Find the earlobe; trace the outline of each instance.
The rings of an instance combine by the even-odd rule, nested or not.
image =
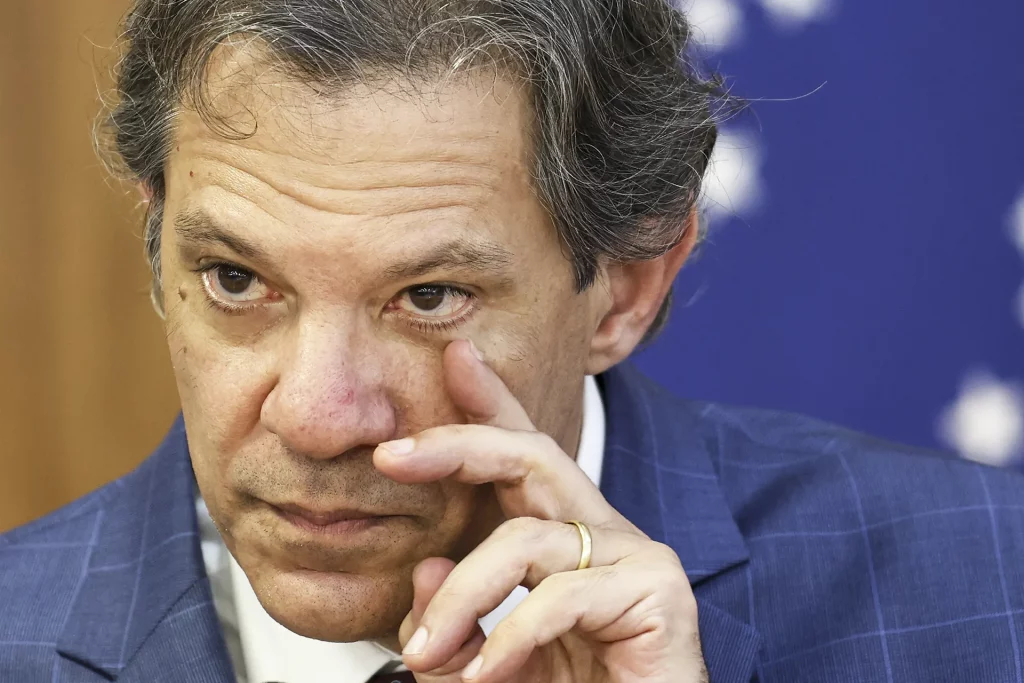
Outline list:
[[[679,271],[696,245],[698,230],[697,214],[695,209],[689,217],[687,228],[679,242],[662,256],[650,260],[603,264],[592,293],[597,299],[595,309],[598,313],[586,368],[586,374],[599,374],[627,358],[641,341],[655,318]]]

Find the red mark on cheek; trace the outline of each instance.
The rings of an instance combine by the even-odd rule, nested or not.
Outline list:
[[[353,389],[346,389],[339,395],[338,399],[339,405],[350,405],[354,403],[355,395]]]
[[[194,177],[194,171],[191,171],[190,169],[190,174],[189,172],[190,177]]]

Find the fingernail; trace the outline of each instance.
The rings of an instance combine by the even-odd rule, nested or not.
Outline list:
[[[469,341],[470,349],[475,358],[483,363],[484,359],[483,355],[477,347],[474,342],[470,339]]]
[[[422,653],[425,648],[428,638],[428,631],[424,626],[420,626],[415,632],[403,650],[403,655],[417,655]]]
[[[475,678],[479,673],[483,664],[483,659],[481,655],[477,655],[464,669],[462,673],[462,678],[465,680],[469,680]]]
[[[415,443],[413,438],[404,438],[402,439],[379,444],[379,447],[383,448],[396,455],[405,455],[411,453],[414,449]]]

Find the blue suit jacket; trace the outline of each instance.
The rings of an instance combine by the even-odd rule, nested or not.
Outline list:
[[[1024,479],[1017,474],[917,452],[797,416],[679,401],[625,365],[602,376],[608,428],[602,489],[611,503],[653,538],[671,545],[681,558],[698,599],[700,633],[712,682],[947,681],[970,683],[1021,682],[1024,617]],[[45,518],[0,537],[0,682],[16,683],[120,681],[126,683],[228,683],[234,680],[200,553],[193,500],[193,477],[180,420],[157,451],[133,473]]]

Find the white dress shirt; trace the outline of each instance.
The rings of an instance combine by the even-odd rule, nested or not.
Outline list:
[[[201,498],[197,495],[200,536],[205,566],[210,579],[215,606],[239,683],[363,683],[386,667],[400,667],[400,657],[373,642],[331,643],[302,637],[281,626],[263,609],[243,571],[227,550],[209,515]],[[595,378],[587,376],[585,380],[582,427],[576,463],[596,485],[600,484],[605,436],[605,417],[603,404]],[[520,586],[494,611],[479,620],[486,635],[526,597],[528,591]]]

